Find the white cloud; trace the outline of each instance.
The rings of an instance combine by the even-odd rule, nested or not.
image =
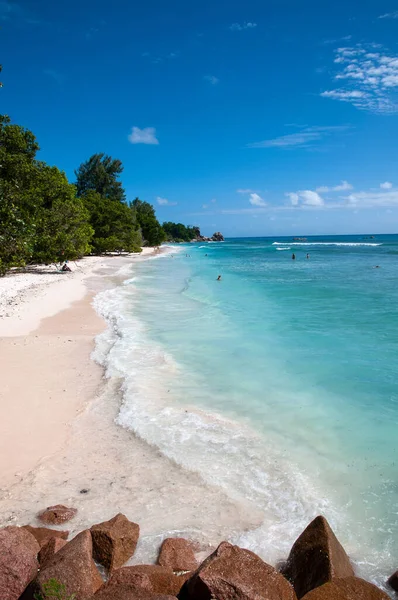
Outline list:
[[[250,193],[250,197],[249,200],[250,204],[254,205],[255,206],[266,206],[267,204],[261,197],[261,196],[256,193]]]
[[[207,209],[208,208],[208,204],[203,204],[202,207],[203,209]]]
[[[243,194],[257,193],[257,191],[252,189],[246,188],[240,188],[236,190],[236,193]]]
[[[212,200],[211,198],[211,203],[213,203],[213,204],[217,202],[217,201],[214,197]]]
[[[333,187],[323,186],[316,188],[316,192],[323,193],[342,191],[347,191],[353,189],[352,185],[346,181],[342,181],[341,184],[337,185]]]
[[[320,206],[324,205],[324,201],[322,197],[315,191],[308,190],[304,190],[299,192],[299,197],[303,200],[303,204],[313,206]]]
[[[360,192],[351,194],[345,198],[350,206],[354,206],[360,208],[390,207],[398,207],[398,190],[389,190],[387,191],[376,191]]]
[[[339,125],[337,126],[311,126],[302,128],[300,132],[289,134],[275,138],[248,144],[247,147],[252,148],[261,148],[278,147],[282,148],[299,146],[304,147],[311,147],[314,142],[318,142],[325,137],[332,135],[335,133],[346,131],[350,127],[345,125]]]
[[[177,202],[171,202],[167,199],[159,196],[156,199],[157,203],[162,206],[173,206],[177,205]]]
[[[290,200],[292,206],[298,206],[299,204],[307,206],[324,206],[324,199],[320,196],[318,192],[310,190],[302,190],[297,192],[290,192],[285,194]]]
[[[385,190],[389,190],[390,189],[393,187],[391,182],[386,181],[386,182],[380,184],[380,188]]]
[[[321,96],[346,101],[350,101],[354,99],[364,98],[367,95],[363,92],[359,91],[353,91],[333,90],[328,91],[321,92]]]
[[[257,24],[253,22],[246,22],[242,24],[238,23],[234,23],[228,28],[232,31],[239,31],[256,28],[257,26]]]
[[[212,75],[205,75],[203,79],[213,85],[217,85],[219,83],[219,79],[216,77]]]
[[[383,14],[378,17],[380,19],[398,19],[398,11],[393,11],[395,12],[387,13]]]
[[[381,46],[375,44],[368,46],[358,44],[352,47],[340,47],[335,52],[334,64],[339,65],[339,69],[335,74],[334,79],[342,82],[342,87],[324,91],[319,95],[323,97],[350,103],[357,108],[378,113],[393,113],[398,111],[398,106],[392,94],[398,86],[398,56],[388,55]]]
[[[152,127],[148,127],[143,129],[136,127],[132,127],[131,133],[128,137],[129,141],[133,144],[142,144],[153,145],[157,145],[160,143],[156,137],[156,129]]]

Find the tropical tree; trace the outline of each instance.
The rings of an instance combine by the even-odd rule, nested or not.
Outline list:
[[[51,167],[35,159],[39,146],[33,133],[22,127],[11,123],[9,117],[0,115],[0,275],[13,266],[22,266],[31,261],[47,263],[80,256],[90,250],[89,243],[93,233],[88,221],[88,215],[81,200],[76,197],[75,187],[69,184],[65,175],[55,167]]]
[[[166,235],[162,227],[156,217],[155,211],[152,205],[147,202],[142,201],[137,197],[130,205],[130,210],[135,211],[137,222],[141,230],[142,236],[145,244],[149,246],[157,246],[166,240]]]
[[[46,263],[68,259],[75,259],[83,256],[91,251],[90,243],[94,232],[89,222],[89,214],[82,199],[76,197],[76,190],[74,185],[69,184],[65,174],[54,167],[50,167],[40,162],[37,168],[37,174],[34,185],[30,191],[37,199],[40,205],[36,213],[35,240],[31,261],[42,263]]]
[[[35,233],[34,217],[36,212],[36,201],[27,191],[35,177],[35,156],[39,146],[33,133],[22,127],[11,123],[8,115],[0,115],[0,274],[4,273],[8,268],[15,266],[22,266],[30,256],[32,251]]]
[[[115,251],[141,252],[142,237],[135,218],[135,215],[124,202],[115,201],[105,197],[94,191],[89,191],[82,198],[85,206],[89,214],[90,223],[94,231],[94,235],[92,244],[94,252],[99,253]]]
[[[123,171],[122,162],[103,153],[93,154],[86,162],[83,162],[75,172],[76,180],[77,195],[81,196],[90,191],[94,191],[106,198],[119,201],[125,200],[125,193],[121,183],[118,178]]]

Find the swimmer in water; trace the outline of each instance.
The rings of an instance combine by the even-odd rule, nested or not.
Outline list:
[[[222,280],[221,279],[221,275],[218,275],[217,280],[218,281]]]
[[[307,253],[306,258],[307,259],[311,258],[310,257],[309,253]]]
[[[292,260],[295,260],[296,258],[295,254],[293,252],[292,256]]]

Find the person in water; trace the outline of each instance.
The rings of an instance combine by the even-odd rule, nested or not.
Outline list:
[[[222,280],[221,279],[221,275],[218,275],[217,280],[218,281]]]
[[[295,260],[296,258],[295,254],[293,252],[292,256],[292,260]]]
[[[310,257],[309,253],[307,253],[306,258],[307,259],[311,258]]]

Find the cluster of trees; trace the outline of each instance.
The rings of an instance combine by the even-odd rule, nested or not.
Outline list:
[[[58,169],[36,159],[36,154],[39,149],[35,136],[28,130],[12,124],[7,116],[0,116],[0,273],[4,273],[9,267],[22,266],[29,262],[47,263],[64,258],[76,258],[90,252],[90,244],[93,234],[93,230],[89,222],[89,215],[82,199],[76,196],[75,187],[69,183],[64,173]]]
[[[186,226],[180,223],[164,222],[162,226],[166,236],[167,241],[182,242],[189,242],[194,239],[200,236],[200,231],[198,227]]]
[[[104,154],[95,154],[75,171],[76,184],[69,183],[64,172],[35,158],[40,147],[31,131],[10,122],[9,116],[0,116],[0,274],[4,274],[9,268],[21,266],[31,263],[47,264],[76,259],[90,253],[97,253],[125,251],[140,251],[143,245],[156,246],[167,240],[188,241],[195,237],[195,228],[187,228],[181,224],[166,223],[161,226],[151,205],[137,198],[128,204],[120,179],[123,169],[122,162]]]

